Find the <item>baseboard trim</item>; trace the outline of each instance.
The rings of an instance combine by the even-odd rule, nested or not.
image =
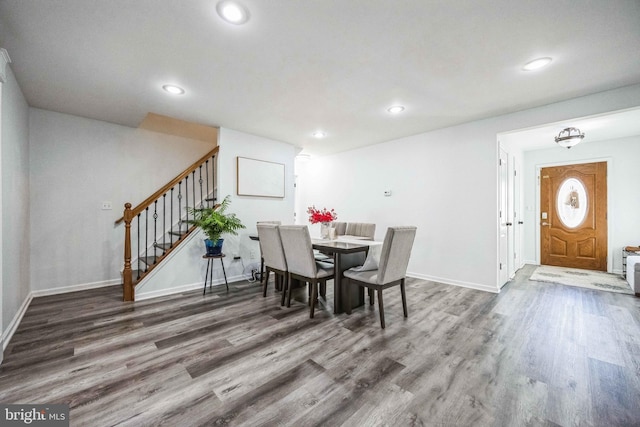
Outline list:
[[[121,279],[110,279],[110,280],[94,282],[82,284],[72,285],[63,287],[32,291],[33,297],[37,297],[54,295],[85,290],[117,285],[119,285],[122,283]]]
[[[3,333],[0,339],[2,342],[2,351],[4,352],[10,341],[17,329],[28,308],[29,305],[33,298],[33,292],[30,292],[23,302],[20,308],[10,323],[7,328]]]
[[[136,302],[149,299],[196,290],[202,290],[205,282],[198,282],[196,283],[189,284],[163,289],[155,290],[147,292],[135,293],[135,299]],[[228,283],[231,283],[246,280],[241,274],[227,279]],[[224,286],[224,279],[217,279],[213,281],[213,286]]]
[[[477,283],[458,281],[454,281],[449,279],[442,278],[416,273],[408,272],[407,277],[422,279],[445,284],[473,289],[493,293],[498,293],[501,291],[497,288]]]

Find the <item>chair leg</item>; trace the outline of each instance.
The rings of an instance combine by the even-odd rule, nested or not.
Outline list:
[[[293,285],[291,274],[288,274],[288,288],[287,303],[287,307],[290,307],[291,301],[292,287],[292,283]]]
[[[380,316],[381,327],[384,329],[385,328],[384,309],[382,294],[382,289],[378,289],[377,291],[378,295],[378,301]]]
[[[261,284],[264,279],[264,258],[261,255],[260,277]]]
[[[263,284],[263,297],[266,297],[269,277],[270,272],[268,267],[267,266],[266,273],[266,279]]]
[[[401,279],[400,285],[402,300],[404,315],[404,317],[408,317],[408,313],[406,300],[405,283],[405,278]]]
[[[317,297],[316,298],[317,291],[317,283],[314,279],[314,281],[312,281],[311,291],[310,302],[310,318],[314,318],[315,304]]]
[[[368,288],[368,293],[370,301],[370,305],[374,305],[375,298],[374,295],[374,290],[370,288]]]
[[[320,294],[326,301],[326,281],[325,281],[320,284]]]
[[[282,295],[281,298],[281,306],[284,306],[285,302],[285,298],[288,288],[289,283],[288,276],[287,274],[283,275]]]

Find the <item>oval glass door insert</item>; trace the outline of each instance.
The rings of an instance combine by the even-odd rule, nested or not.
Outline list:
[[[562,223],[569,228],[576,228],[583,222],[586,216],[587,212],[588,203],[586,190],[582,182],[575,178],[567,178],[561,185],[558,191],[556,203],[557,212]]]

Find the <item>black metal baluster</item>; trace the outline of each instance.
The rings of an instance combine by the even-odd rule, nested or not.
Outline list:
[[[195,210],[196,206],[196,202],[195,179],[195,171],[196,170],[192,171],[192,193],[193,199],[192,197],[194,208]],[[194,218],[193,218],[195,221],[195,211],[194,214]],[[194,227],[196,226],[194,225],[193,225]]]
[[[182,181],[180,181],[178,187],[178,196],[177,194],[178,202],[178,222],[179,228],[178,232],[180,236],[178,237],[178,241],[181,237],[182,228],[181,209],[181,202],[182,198],[181,187]]]
[[[148,213],[149,209],[147,206],[145,209],[145,261],[146,259],[145,273],[148,269]]]
[[[209,199],[210,195],[209,188],[209,176],[208,171],[209,161],[208,159],[205,163],[205,167],[206,187],[206,198]],[[209,200],[206,200],[207,202],[207,207],[210,207],[210,203]]]
[[[213,155],[212,158],[212,193],[213,205],[215,206],[217,200],[216,187],[215,163],[215,155]]]
[[[154,203],[154,212],[153,216],[154,220],[154,233],[153,248],[154,262],[155,264],[157,245],[157,217],[158,219],[157,208],[158,201],[157,199]]]
[[[163,242],[163,247],[162,245],[163,251],[163,255],[165,254],[166,248],[166,232],[167,234],[166,227],[166,193],[164,193],[163,196],[163,225],[162,230],[163,234],[162,238]]]
[[[185,222],[186,228],[185,232],[189,230],[189,226],[188,219],[189,221],[188,208],[189,205],[188,200],[188,193],[189,195],[188,187],[189,177],[188,174],[185,178],[185,202],[186,216],[186,220]],[[180,210],[180,214],[181,216],[181,212]]]
[[[199,168],[199,177],[200,197],[200,207],[201,209],[205,206],[203,204],[204,200],[203,193],[203,188],[202,169],[202,165],[200,165]]]
[[[174,190],[175,186],[171,188],[171,193],[170,204],[171,208],[170,217],[170,234],[169,232],[170,240],[170,247],[173,247],[173,233],[172,235],[173,229],[173,224],[174,226],[173,219],[173,208]]]
[[[137,253],[138,251],[137,262],[138,266],[137,271],[137,280],[141,279],[140,278],[141,265],[140,262],[141,262],[140,257],[141,257],[140,250],[140,218],[141,214],[140,212],[137,216]]]

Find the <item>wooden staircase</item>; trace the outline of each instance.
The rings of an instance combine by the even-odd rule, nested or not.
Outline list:
[[[131,203],[125,203],[123,217],[117,220],[116,224],[124,223],[125,239],[124,244],[123,301],[135,301],[135,287],[191,234],[197,228],[187,222],[190,218],[186,208],[198,206],[213,206],[215,202],[215,192],[217,180],[216,157],[220,147],[216,147],[137,206],[132,208]],[[132,252],[136,255],[132,262]]]

